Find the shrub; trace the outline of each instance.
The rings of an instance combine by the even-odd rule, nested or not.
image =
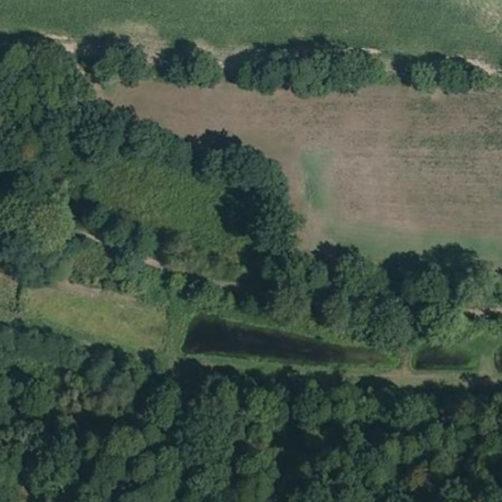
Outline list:
[[[433,92],[437,87],[437,72],[433,65],[429,63],[420,61],[415,63],[411,67],[411,84],[416,90],[429,93]]]
[[[438,82],[441,89],[447,94],[467,93],[471,89],[470,74],[470,69],[467,63],[463,60],[459,58],[447,58],[439,65],[439,78]]]
[[[480,68],[474,67],[471,72],[470,77],[471,82],[471,86],[474,91],[486,91],[492,89],[496,85],[496,80],[487,73]]]
[[[223,78],[223,72],[216,58],[210,53],[199,48],[193,43],[184,39],[176,40],[173,48],[164,49],[158,56],[156,62],[157,72],[163,79],[180,87],[192,86],[207,87],[214,87]]]

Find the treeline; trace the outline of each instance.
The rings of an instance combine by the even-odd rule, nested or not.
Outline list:
[[[289,370],[266,375],[256,371],[242,373],[226,368],[205,368],[189,360],[167,370],[153,353],[131,354],[110,346],[94,345],[85,347],[68,338],[44,330],[0,324],[0,483],[2,502],[39,501],[106,502],[278,502],[282,501],[365,502],[421,502],[432,499],[441,502],[498,502],[502,494],[502,431],[500,422],[502,390],[499,384],[476,381],[457,387],[431,385],[399,388],[384,380],[369,378],[352,384],[336,375],[299,375]]]
[[[407,56],[399,55],[394,60],[394,67],[398,76],[404,84],[412,86],[417,90],[429,93],[433,92],[439,87],[445,94],[459,94],[466,93],[471,90],[480,91],[486,91],[497,85],[497,78],[490,75],[480,68],[470,63],[462,57],[448,57],[439,53],[429,53],[419,56]]]
[[[324,339],[362,343],[383,350],[401,351],[421,343],[451,345],[500,328],[500,318],[469,320],[463,313],[468,309],[498,306],[502,300],[502,279],[494,266],[480,259],[475,252],[454,244],[438,246],[422,253],[396,253],[380,264],[373,263],[353,247],[323,243],[311,254],[297,249],[297,234],[302,222],[290,205],[287,180],[278,163],[225,132],[207,132],[199,137],[182,139],[150,120],[139,120],[131,108],[113,108],[108,102],[96,99],[89,83],[76,68],[75,59],[60,46],[39,36],[21,43],[13,39],[0,58],[0,142],[0,266],[23,286],[35,287],[66,279],[85,284],[132,293],[163,308],[180,309],[185,318],[201,313],[226,315],[238,312],[309,335],[322,333]],[[170,175],[181,176],[190,187],[211,187],[217,195],[213,200],[226,239],[243,239],[238,262],[230,264],[243,270],[235,283],[223,286],[212,281],[219,271],[230,265],[225,243],[196,242],[194,235],[157,223],[159,215],[138,216],[123,208],[123,200],[147,206],[145,177],[159,181]],[[103,180],[119,183],[124,178],[119,200],[106,197],[111,189]],[[162,185],[169,193],[153,192],[155,198],[171,196],[179,189],[169,183]],[[145,266],[146,258],[156,258],[165,269],[159,270]],[[193,211],[182,199],[176,198],[176,204]],[[208,211],[208,207],[202,204],[196,211]]]
[[[499,78],[470,63],[460,56],[451,57],[438,53],[429,53],[419,56],[397,54],[393,59],[392,65],[395,75],[387,69],[380,54],[362,48],[350,47],[342,42],[330,40],[320,36],[309,39],[294,39],[282,44],[262,43],[228,57],[222,67],[211,53],[198,47],[192,42],[182,39],[176,41],[173,46],[162,50],[156,55],[153,66],[149,64],[141,46],[132,44],[128,37],[111,34],[84,37],[78,49],[79,61],[95,81],[103,84],[119,80],[126,86],[136,85],[141,79],[150,78],[156,75],[167,82],[183,87],[188,86],[213,87],[224,78],[244,89],[257,91],[264,94],[271,94],[278,89],[288,89],[301,98],[321,96],[331,93],[353,93],[369,85],[390,83],[396,75],[400,82],[419,91],[431,93],[439,88],[447,94],[465,93],[471,90],[486,91],[498,85]]]

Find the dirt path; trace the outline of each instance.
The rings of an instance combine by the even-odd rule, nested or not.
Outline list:
[[[400,386],[407,386],[405,385],[417,386],[429,381],[440,382],[453,385],[457,385],[461,383],[461,372],[455,371],[430,371],[422,370],[418,371],[412,368],[411,355],[408,355],[403,358],[402,364],[397,369],[375,375],[376,376],[387,379]]]

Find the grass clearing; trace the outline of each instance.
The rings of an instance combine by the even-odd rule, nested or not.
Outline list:
[[[353,95],[333,95],[303,100],[285,91],[266,96],[244,91],[225,83],[213,89],[182,89],[156,82],[146,82],[133,89],[118,87],[107,97],[116,104],[133,105],[141,117],[154,119],[181,135],[200,134],[207,129],[228,130],[281,162],[289,181],[293,204],[307,219],[301,238],[306,248],[315,247],[320,240],[328,240],[357,245],[368,255],[380,260],[392,252],[413,249],[420,250],[435,244],[455,241],[477,250],[483,258],[502,264],[502,155],[502,92],[472,93],[464,96],[424,95],[404,87],[374,87]]]
[[[119,0],[75,2],[71,0],[3,0],[0,4],[0,27],[6,29],[39,29],[52,32],[69,33],[78,37],[88,33],[111,28],[120,30],[121,25],[133,34],[143,35],[148,24],[165,39],[173,40],[178,37],[201,39],[218,46],[234,46],[252,42],[281,41],[293,36],[307,36],[323,33],[356,45],[374,47],[395,51],[419,52],[431,50],[480,56],[496,62],[500,55],[502,5],[496,0],[350,0],[314,0],[307,2],[296,0],[170,0],[144,0],[140,2]],[[147,29],[146,42],[156,38]]]
[[[18,314],[25,322],[48,326],[55,330],[74,337],[85,343],[113,343],[132,350],[150,349],[168,353],[171,344],[167,331],[167,325],[165,312],[143,304],[129,296],[71,284],[65,283],[55,287],[29,289],[24,292],[21,301],[21,309]]]
[[[324,179],[323,175],[326,167],[332,160],[332,153],[328,150],[308,150],[301,153],[301,168],[304,178],[304,196],[309,205],[314,209],[320,211],[324,209],[329,199],[329,194],[324,183]]]

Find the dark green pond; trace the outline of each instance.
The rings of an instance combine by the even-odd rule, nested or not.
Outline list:
[[[502,348],[496,352],[494,356],[494,360],[495,366],[498,372],[502,372]]]
[[[312,363],[362,364],[371,366],[385,361],[387,357],[370,349],[347,347],[329,344],[287,333],[234,324],[211,318],[199,318],[191,324],[183,349],[186,354],[204,354],[227,355],[235,357],[257,356],[261,358],[287,362]]]
[[[415,358],[415,368],[419,370],[432,369],[454,369],[468,366],[471,360],[468,355],[459,351],[450,351],[440,348],[427,348],[420,351]]]

